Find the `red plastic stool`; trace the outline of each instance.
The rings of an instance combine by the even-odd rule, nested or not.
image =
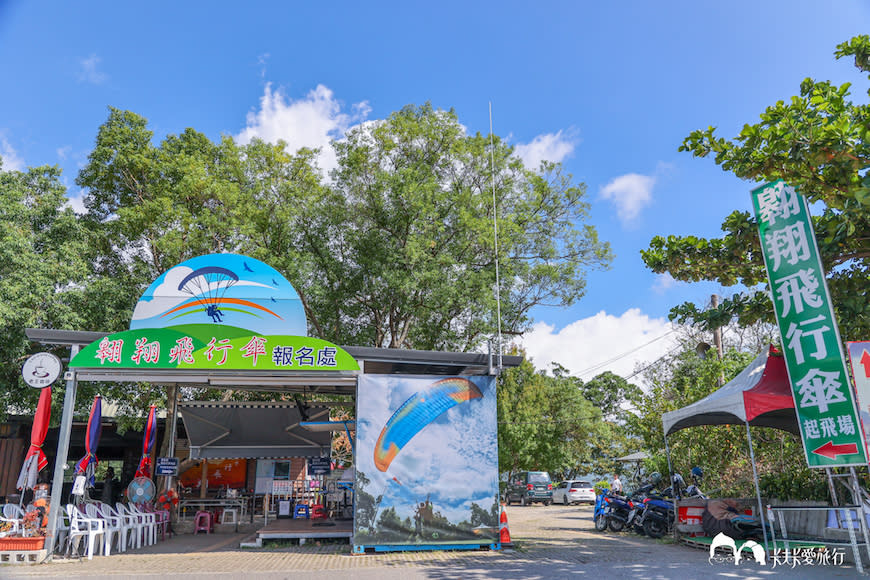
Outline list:
[[[327,514],[325,510],[323,505],[319,504],[315,504],[311,506],[311,519],[327,519]]]
[[[194,534],[200,531],[204,531],[208,534],[213,531],[213,521],[211,513],[207,511],[198,511],[195,516],[194,523]]]

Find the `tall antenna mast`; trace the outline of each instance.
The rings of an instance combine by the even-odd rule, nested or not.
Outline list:
[[[489,105],[489,115],[491,152],[491,172],[493,211],[494,242],[495,256],[496,280],[495,290],[497,309],[497,323],[498,335],[497,340],[498,364],[499,372],[502,368],[502,335],[501,324],[500,301],[500,285],[499,252],[496,193],[494,158],[494,144],[492,114],[492,105],[490,100]]]

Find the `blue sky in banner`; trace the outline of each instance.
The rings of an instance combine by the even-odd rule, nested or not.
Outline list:
[[[470,518],[470,506],[473,501],[486,510],[490,509],[498,491],[497,421],[493,379],[486,377],[468,377],[480,390],[484,397],[455,405],[419,430],[397,454],[384,473],[374,465],[374,448],[384,426],[399,407],[416,393],[425,391],[439,377],[401,377],[382,375],[362,375],[360,389],[367,395],[358,399],[356,444],[357,448],[357,467],[371,482],[366,491],[374,496],[384,493],[380,509],[394,506],[399,517],[413,517],[414,507],[429,496],[436,510],[455,523]]]
[[[82,192],[73,184],[112,105],[147,117],[157,140],[191,127],[216,140],[227,134],[243,142],[258,137],[271,141],[284,139],[292,151],[303,146],[325,148],[320,164],[327,170],[336,162],[326,145],[359,123],[382,119],[405,105],[431,101],[435,107],[453,108],[469,132],[489,132],[488,105],[492,102],[494,131],[515,145],[517,154],[531,167],[543,159],[562,162],[576,180],[587,183],[591,222],[617,255],[612,270],[589,274],[587,294],[569,309],[539,308],[532,312],[537,324],[523,343],[539,368],[555,360],[586,380],[607,368],[626,376],[640,363],[653,360],[670,348],[667,312],[687,299],[705,305],[712,293],[729,295],[736,290],[711,284],[684,284],[646,270],[638,255],[655,235],[719,236],[721,221],[734,210],[751,211],[749,191],[755,186],[676,149],[691,130],[717,125],[722,136],[731,137],[772,103],[796,94],[804,77],[854,82],[853,99],[866,100],[866,82],[848,62],[833,60],[835,45],[866,31],[870,4],[847,0],[828,5],[809,0],[740,0],[715,4],[684,0],[667,2],[457,1],[424,4],[392,1],[374,3],[202,2],[169,3],[67,2],[0,1],[0,61],[6,82],[0,94],[0,152],[6,169],[55,163],[63,169],[72,205],[80,209]]]

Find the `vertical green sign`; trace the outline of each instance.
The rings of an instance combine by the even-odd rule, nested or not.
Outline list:
[[[794,188],[779,180],[754,189],[751,194],[759,229],[762,250],[783,345],[786,362],[807,461],[810,467],[867,465],[866,450],[839,336],[806,200]]]

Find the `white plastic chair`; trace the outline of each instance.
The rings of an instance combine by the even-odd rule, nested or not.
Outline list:
[[[102,503],[97,506],[104,517],[113,519],[117,522],[119,538],[119,551],[125,552],[129,544],[133,543],[135,534],[136,526],[134,522],[135,517],[126,514],[122,514],[115,510],[111,505]]]
[[[62,555],[67,553],[67,548],[69,544],[70,521],[70,517],[65,506],[61,506],[59,515],[57,519],[56,527],[57,541],[54,547],[55,553]]]
[[[134,504],[119,504],[124,506],[124,508],[128,513],[137,517],[143,525],[144,536],[144,540],[147,545],[153,545],[156,543],[157,529],[156,515],[140,511]]]
[[[135,543],[135,549],[141,548],[143,542],[143,538],[146,533],[146,524],[145,519],[127,511],[125,504],[118,502],[116,504],[116,511],[127,523],[133,531],[131,544]]]
[[[89,503],[85,506],[88,517],[95,519],[100,519],[104,521],[105,537],[103,544],[103,554],[108,557],[111,553],[112,542],[117,539],[119,546],[119,551],[124,551],[124,547],[121,541],[122,522],[119,517],[104,514],[100,503]]]
[[[23,522],[24,512],[18,505],[12,503],[8,503],[2,506],[2,516],[0,516],[0,522],[9,522],[12,526],[11,532],[14,534],[19,533]]]
[[[164,509],[148,504],[137,504],[137,507],[144,513],[154,514],[157,528],[160,533],[160,540],[165,540],[166,534],[170,531],[169,527],[170,523],[170,514],[169,510]]]
[[[98,540],[105,542],[105,521],[101,519],[88,517],[83,514],[72,504],[67,504],[67,510],[70,515],[70,546],[72,547],[77,538],[86,538],[87,544],[87,556],[89,560],[93,558],[94,546]]]

